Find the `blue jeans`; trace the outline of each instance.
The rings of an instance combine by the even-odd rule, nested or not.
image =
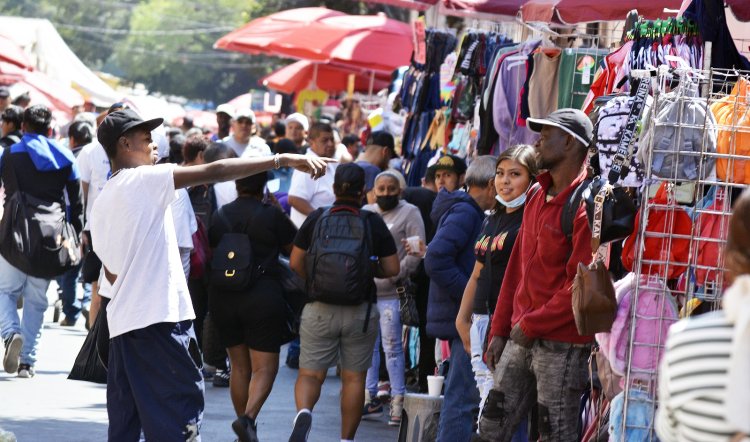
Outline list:
[[[61,298],[63,306],[62,311],[67,319],[74,322],[77,321],[82,309],[90,303],[90,284],[86,284],[88,287],[88,291],[84,286],[83,300],[79,302],[78,295],[78,280],[80,272],[80,264],[56,278],[56,281],[60,287],[62,293]]]
[[[473,425],[475,421],[480,399],[475,380],[469,355],[465,352],[461,339],[457,337],[451,340],[450,346],[451,350],[449,370],[445,382],[443,403],[440,416],[436,442],[465,442],[471,440]]]
[[[4,340],[15,333],[21,333],[24,339],[20,355],[20,363],[34,365],[36,361],[36,353],[37,343],[40,336],[43,317],[48,305],[46,293],[49,286],[50,280],[28,276],[13,266],[0,255],[0,333]],[[17,299],[23,294],[24,301],[22,322],[17,312]]]
[[[402,325],[400,319],[399,299],[391,300],[378,300],[377,305],[380,315],[380,325],[373,352],[372,365],[367,371],[366,386],[371,398],[376,398],[380,361],[380,346],[382,342],[386,360],[386,366],[390,381],[392,395],[405,395],[405,365],[402,338]]]

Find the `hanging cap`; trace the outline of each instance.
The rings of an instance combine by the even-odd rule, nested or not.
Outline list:
[[[564,108],[553,112],[545,118],[527,118],[528,127],[535,132],[540,132],[543,126],[551,126],[559,128],[563,130],[575,138],[586,146],[589,145],[593,135],[593,126],[590,120],[586,114],[578,109]]]

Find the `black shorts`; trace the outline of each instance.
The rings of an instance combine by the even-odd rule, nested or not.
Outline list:
[[[240,292],[224,291],[209,287],[209,311],[223,345],[228,348],[238,345],[244,344],[253,350],[274,353],[279,353],[282,345],[290,341],[292,337],[287,327],[287,320],[288,310],[283,295],[283,289],[278,280],[267,278],[260,278],[249,291]]]

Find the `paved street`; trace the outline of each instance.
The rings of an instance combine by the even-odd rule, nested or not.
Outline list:
[[[61,327],[51,322],[53,309],[49,307],[42,334],[35,377],[31,379],[20,379],[0,371],[0,428],[15,433],[19,442],[82,442],[106,440],[107,423],[105,386],[85,382],[71,381],[66,378],[86,334],[81,320],[75,328]],[[261,412],[258,424],[260,439],[266,441],[286,441],[290,432],[294,411],[293,388],[297,372],[282,365],[270,397]],[[235,436],[229,425],[235,417],[231,405],[228,388],[216,388],[209,384],[206,388],[206,404],[202,432],[203,442],[233,441]],[[336,441],[340,440],[339,394],[340,382],[331,369],[314,414],[313,429],[310,436],[310,441]],[[363,422],[357,434],[357,441],[396,441],[398,428],[389,427],[384,416],[381,422]],[[55,290],[50,290],[50,302],[57,296]]]

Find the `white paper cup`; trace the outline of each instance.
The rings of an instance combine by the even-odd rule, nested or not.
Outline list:
[[[428,392],[429,396],[436,397],[440,397],[444,381],[444,376],[433,376],[427,375],[428,388]]]
[[[420,251],[420,242],[421,240],[419,236],[418,237],[417,235],[406,238],[406,240],[413,253],[419,253]]]

